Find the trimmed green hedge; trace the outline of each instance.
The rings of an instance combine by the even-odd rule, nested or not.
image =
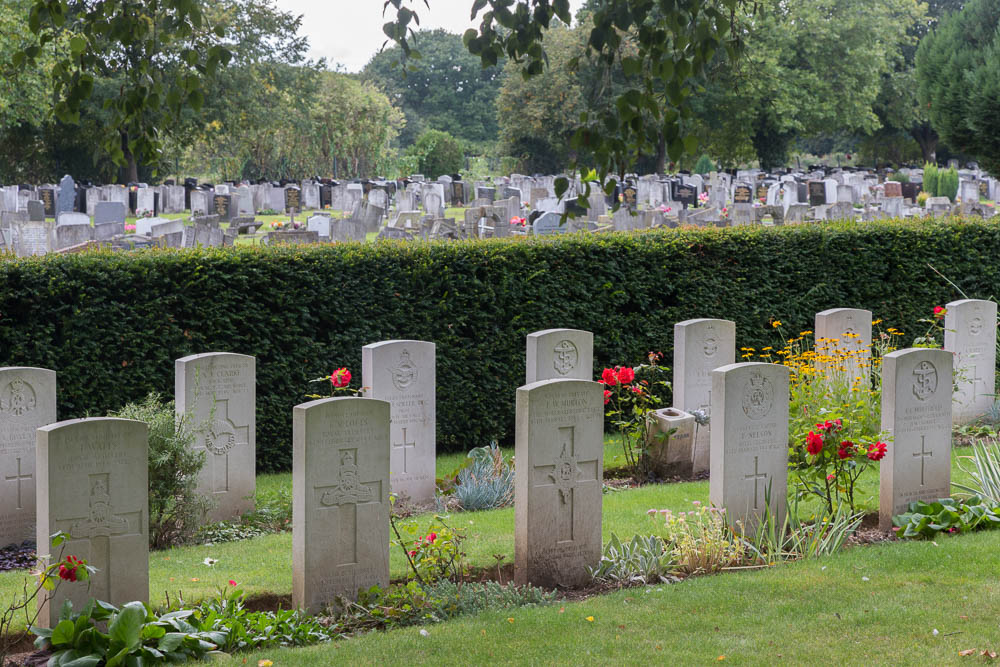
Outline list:
[[[290,468],[291,410],[311,390],[306,381],[347,365],[360,380],[360,349],[364,344],[397,337],[437,342],[439,448],[453,451],[513,437],[514,389],[523,382],[525,334],[546,327],[591,329],[595,335],[595,371],[608,364],[640,363],[649,351],[662,351],[670,363],[673,323],[696,316],[735,319],[738,345],[759,348],[780,343],[769,320],[779,318],[789,331],[812,327],[813,313],[831,307],[864,307],[905,332],[908,343],[932,308],[960,296],[929,267],[935,267],[972,297],[987,298],[1000,293],[1000,226],[987,222],[890,222],[793,227],[672,230],[645,234],[443,243],[408,243],[112,253],[106,252],[0,261],[0,364],[41,366],[58,370],[59,419],[103,414],[152,391],[173,392],[173,359],[196,352],[233,351],[258,357],[258,461],[264,471]]]

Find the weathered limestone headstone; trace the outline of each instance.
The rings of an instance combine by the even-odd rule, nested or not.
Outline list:
[[[433,503],[435,496],[436,418],[436,356],[434,343],[412,340],[393,340],[367,345],[362,348],[362,383],[366,388],[366,397],[387,401],[391,407],[391,437],[390,480],[392,492],[419,504]]]
[[[787,484],[789,380],[789,369],[783,365],[751,362],[731,364],[712,371],[713,406],[711,444],[710,500],[713,506],[724,508],[729,525],[741,523],[745,531],[753,531],[764,515],[769,493],[771,514],[780,525],[784,518]]]
[[[735,363],[735,323],[731,321],[704,318],[688,320],[674,325],[673,388],[673,402],[676,407],[686,412],[700,411],[706,417],[712,417],[712,371],[716,368]],[[698,424],[695,434],[693,472],[698,473],[709,469],[711,430],[710,424]]]
[[[35,539],[35,429],[56,422],[56,372],[47,369],[24,367],[0,367],[0,547],[30,539]]]
[[[60,586],[51,600],[40,598],[39,625],[54,627],[64,600],[72,601],[74,610],[81,610],[89,597],[119,605],[129,601],[148,601],[148,426],[143,422],[112,418],[90,418],[64,421],[38,428],[36,437],[37,503],[37,534],[38,553],[56,558],[61,551],[50,547],[50,536],[60,530],[72,536],[64,544],[63,554],[83,558],[98,571],[91,576],[89,585],[67,584]]]
[[[297,405],[293,412],[293,606],[315,613],[340,596],[355,600],[358,591],[376,584],[384,588],[389,585],[389,495],[390,405],[384,401],[366,398],[328,398]]]
[[[544,380],[518,388],[516,396],[516,436],[515,457],[519,467],[515,482],[515,581],[520,585],[529,583],[548,587],[581,585],[590,582],[588,569],[599,562],[602,549],[603,414],[603,385],[587,380]]]
[[[255,390],[255,357],[230,353],[203,353],[177,359],[175,363],[175,398],[177,415],[186,417],[192,427],[198,430],[195,449],[206,452],[206,462],[199,476],[198,491],[212,500],[216,506],[207,513],[208,521],[218,521],[231,519],[253,508],[252,496],[255,491]]]
[[[647,444],[652,471],[660,478],[675,476],[689,477],[693,469],[694,454],[693,449],[696,424],[694,416],[676,408],[665,408],[652,412]]]
[[[849,360],[854,362],[850,370],[845,367],[844,372],[865,376],[870,367],[870,359],[872,339],[872,314],[869,310],[849,308],[833,308],[815,314],[814,337],[817,354],[829,356],[846,357],[845,362]],[[837,370],[829,368],[832,364],[825,364],[828,374]]]
[[[548,329],[528,334],[526,338],[526,384],[549,379],[577,379],[590,380],[593,376],[593,334],[587,331],[568,329]]]
[[[955,354],[954,362],[958,372],[955,378],[957,391],[954,397],[952,415],[954,423],[965,423],[989,413],[994,403],[997,321],[997,304],[991,301],[972,299],[949,302],[946,306],[944,344],[944,349]]]
[[[880,465],[880,496],[879,527],[886,532],[892,528],[892,517],[906,511],[910,502],[918,500],[936,500],[950,495],[952,411],[952,353],[945,350],[920,348],[895,351],[882,358],[882,430],[888,433],[888,449]]]

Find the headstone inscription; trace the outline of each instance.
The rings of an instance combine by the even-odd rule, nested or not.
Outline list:
[[[696,429],[694,446],[693,473],[710,470],[712,395],[712,370],[735,363],[735,323],[727,320],[702,318],[689,320],[674,324],[673,399],[674,406],[688,413],[698,413],[700,419]]]
[[[808,189],[808,201],[810,206],[818,206],[826,204],[826,184],[822,181],[809,181],[807,185]]]
[[[293,606],[315,613],[340,596],[355,600],[359,590],[378,585],[384,588],[389,584],[389,496],[390,406],[386,401],[353,397],[321,399],[296,406],[293,411]]]
[[[36,538],[40,553],[58,556],[50,547],[50,536],[60,530],[72,536],[64,544],[64,552],[86,559],[95,570],[87,586],[78,585],[60,586],[52,595],[39,597],[39,624],[46,628],[56,626],[64,600],[72,601],[74,609],[80,609],[92,598],[118,605],[135,600],[148,601],[148,427],[144,422],[111,418],[88,418],[60,422],[38,428],[36,438],[36,495],[38,512]]]
[[[737,184],[734,189],[733,194],[733,200],[734,204],[751,204],[753,201],[753,192],[751,186],[744,184]]]
[[[48,187],[38,189],[38,195],[44,206],[44,210],[45,216],[54,218],[57,212],[56,199],[56,193],[55,189]]]
[[[251,497],[255,490],[255,357],[238,354],[217,352],[191,355],[175,360],[175,400],[178,417],[186,419],[197,432],[194,450],[206,452],[206,462],[200,474],[197,486],[199,493],[211,499],[215,505],[207,514],[208,521],[228,520],[254,508]]]
[[[301,191],[296,187],[286,187],[284,190],[284,213],[298,212],[302,211]]]
[[[944,349],[954,354],[956,392],[953,400],[952,415],[954,423],[963,424],[990,413],[995,401],[994,392],[996,356],[997,302],[975,299],[964,299],[946,304],[944,344]]]
[[[0,545],[19,544],[25,540],[35,540],[36,473],[35,452],[36,429],[56,422],[56,372],[46,369],[26,367],[0,367]]]
[[[712,371],[712,397],[713,405],[711,445],[710,500],[713,506],[725,509],[727,522],[733,526],[741,526],[742,532],[752,532],[763,518],[768,507],[778,526],[784,521],[787,482],[788,436],[789,369],[783,365],[751,362],[731,364]]]
[[[233,212],[232,210],[233,206],[232,195],[224,194],[217,194],[213,196],[213,210],[214,214],[219,216],[219,221],[228,221],[231,219]]]
[[[559,328],[536,331],[526,336],[526,384],[549,379],[576,379],[589,380],[593,378],[593,332]]]
[[[520,585],[531,584],[549,587],[582,585],[590,581],[588,568],[599,563],[602,547],[601,528],[603,465],[603,386],[593,381],[564,379],[535,382],[519,388],[516,395],[516,434],[515,457],[522,472],[515,477],[515,581]]]
[[[952,412],[952,353],[945,350],[920,348],[894,351],[884,356],[882,362],[882,430],[888,434],[888,448],[880,464],[879,528],[884,531],[892,530],[892,517],[906,511],[911,502],[919,500],[933,501],[950,495]]]
[[[392,493],[421,505],[433,503],[435,496],[436,415],[436,386],[435,343],[412,340],[392,340],[367,345],[362,348],[362,383],[367,397],[387,401],[391,407],[391,440],[390,481]]]

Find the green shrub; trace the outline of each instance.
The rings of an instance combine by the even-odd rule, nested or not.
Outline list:
[[[198,527],[208,507],[208,500],[195,492],[198,474],[205,462],[205,453],[192,451],[191,447],[195,437],[194,432],[184,420],[176,418],[173,401],[164,402],[158,393],[151,393],[141,402],[128,404],[111,414],[117,417],[142,421],[149,425],[149,531],[150,547],[163,548],[188,541]]]
[[[937,188],[939,176],[939,171],[937,165],[932,163],[925,163],[924,168],[922,190],[932,196],[937,196]]]
[[[948,197],[953,203],[957,196],[959,184],[959,177],[956,169],[953,167],[947,170],[939,172],[937,190],[937,196],[942,197]]]
[[[656,351],[671,359],[673,324],[700,316],[735,320],[738,347],[783,346],[772,317],[799,331],[812,328],[815,312],[843,305],[864,308],[905,333],[907,346],[932,307],[960,297],[928,264],[955,281],[966,294],[982,298],[1000,294],[1000,227],[995,222],[920,220],[718,229],[674,229],[644,233],[480,241],[164,250],[123,253],[98,252],[0,260],[0,363],[51,368],[59,372],[59,419],[104,414],[153,391],[172,392],[175,359],[193,353],[230,350],[257,358],[257,452],[260,471],[290,469],[292,409],[309,390],[308,381],[345,365],[359,375],[362,345],[392,338],[423,339],[437,344],[437,419],[439,451],[460,451],[513,439],[515,389],[524,381],[525,334],[545,328],[564,327],[593,331],[595,340],[594,371]]]
[[[901,183],[910,183],[910,178],[909,174],[900,173],[896,172],[893,176],[891,180]]]
[[[707,174],[715,170],[715,164],[707,154],[702,154],[697,161],[694,168],[694,172],[697,174]]]

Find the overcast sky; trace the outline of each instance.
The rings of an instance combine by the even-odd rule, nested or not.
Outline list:
[[[386,21],[382,14],[384,0],[275,0],[279,8],[304,16],[302,30],[309,39],[311,58],[325,57],[332,70],[338,62],[351,72],[358,72],[381,47],[385,40],[381,27]],[[470,11],[474,0],[429,0],[430,9],[425,8],[423,0],[411,0],[410,7],[416,10],[420,19],[420,28],[442,28],[458,34],[479,24],[470,21]],[[570,0],[574,13],[581,3],[581,0]],[[394,9],[390,7],[389,11],[394,18]]]

